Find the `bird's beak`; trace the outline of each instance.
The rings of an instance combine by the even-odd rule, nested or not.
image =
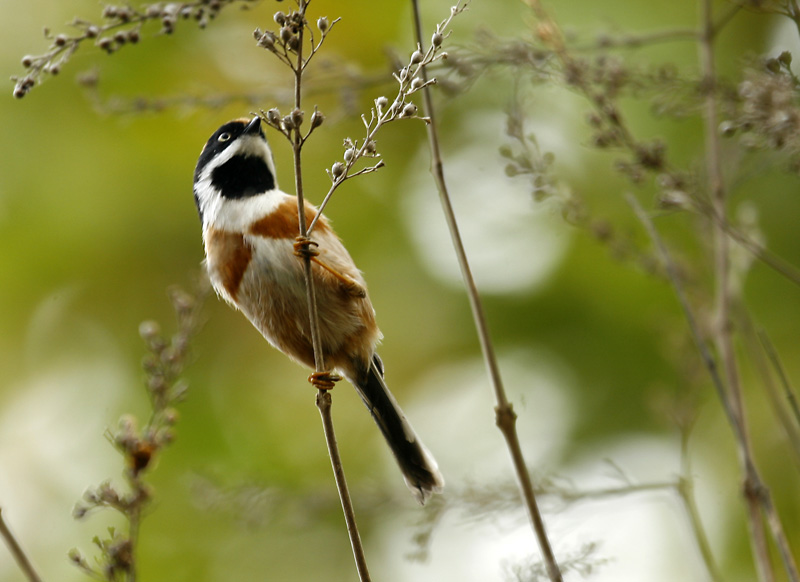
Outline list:
[[[256,116],[249,122],[244,131],[244,134],[249,135],[258,135],[261,131],[261,121],[260,117]]]

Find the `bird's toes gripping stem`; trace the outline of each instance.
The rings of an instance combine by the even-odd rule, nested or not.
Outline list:
[[[329,390],[334,388],[336,382],[340,381],[342,377],[330,371],[324,371],[322,372],[313,372],[308,378],[309,383],[319,390]]]
[[[295,255],[309,260],[319,255],[317,248],[319,244],[307,237],[298,236],[295,243],[293,245]]]

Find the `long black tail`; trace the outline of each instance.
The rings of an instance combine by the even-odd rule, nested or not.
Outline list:
[[[359,382],[355,386],[385,438],[395,457],[402,472],[406,484],[417,499],[422,505],[434,493],[441,492],[444,485],[444,480],[432,455],[422,443],[405,417],[403,413],[384,381],[382,361],[375,354],[365,381]]]

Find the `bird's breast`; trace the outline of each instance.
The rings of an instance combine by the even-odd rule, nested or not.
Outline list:
[[[253,250],[251,245],[247,243],[242,233],[210,228],[205,232],[206,260],[209,276],[216,291],[225,297],[225,299],[235,304],[241,284],[249,265],[252,260]]]

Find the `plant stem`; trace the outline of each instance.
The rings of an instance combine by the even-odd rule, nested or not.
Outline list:
[[[8,527],[2,515],[2,507],[0,507],[0,535],[5,541],[8,546],[10,552],[18,564],[20,568],[30,582],[41,582],[41,579],[36,572],[32,564],[24,552],[11,531]]]
[[[318,388],[316,402],[321,415],[327,446],[341,503],[359,577],[362,582],[370,582],[365,555],[356,523],[354,511],[337,445],[331,411],[332,398],[328,390]],[[319,328],[319,321],[310,254],[304,252],[303,257],[308,309],[316,373],[322,373],[327,371],[323,353]],[[308,238],[308,226],[306,222],[301,157],[304,142],[299,125],[292,130],[291,139],[293,153],[295,185],[298,208],[299,235],[303,240]],[[303,56],[304,36],[305,28],[301,27],[298,33],[297,60],[292,68],[295,76],[294,105],[296,110],[302,111],[302,79],[306,63]],[[304,21],[308,0],[299,0],[298,7]]]
[[[506,396],[482,303],[470,268],[448,192],[439,145],[437,125],[426,72],[423,66],[420,72],[424,86],[423,90],[424,114],[429,120],[427,131],[432,159],[432,171],[437,187],[450,234],[458,260],[463,280],[465,285],[484,358],[496,399],[496,423],[506,440],[529,516],[541,550],[548,575],[552,582],[560,582],[562,577],[546,532],[544,522],[538,507],[529,472],[525,463],[516,429],[516,415]],[[418,0],[412,0],[415,31],[420,50],[424,50],[421,19]]]
[[[759,507],[758,493],[747,467],[752,465],[751,449],[744,413],[739,376],[732,338],[731,321],[731,311],[732,295],[730,285],[730,242],[723,224],[727,223],[726,192],[722,173],[720,145],[718,134],[718,122],[714,49],[715,33],[712,0],[702,0],[702,20],[699,47],[705,97],[705,142],[708,188],[712,214],[717,218],[713,223],[715,294],[714,335],[717,349],[728,387],[720,395],[729,402],[730,409],[737,425],[736,440],[741,465],[743,469],[745,498],[752,548],[760,579],[765,582],[773,582],[775,577],[770,557],[766,534]]]
[[[310,322],[310,330],[315,362],[316,373],[325,371],[324,355],[322,349],[319,328],[317,307],[310,255],[306,254],[304,258],[304,273],[306,284],[307,300]],[[307,230],[302,172],[302,148],[304,144],[300,128],[296,127],[291,132],[291,140],[293,155],[293,163],[295,186],[298,207],[299,237],[307,238]],[[295,78],[294,89],[294,105],[296,110],[301,110],[302,98],[302,79],[304,70],[303,59],[304,28],[301,28],[298,34],[297,60],[293,68]],[[301,2],[299,6],[304,18],[307,2]]]
[[[331,412],[332,399],[329,390],[318,390],[316,401],[317,406],[320,412],[332,467],[343,510],[344,515],[359,578],[361,582],[370,582],[371,578],[368,571],[365,554],[355,519],[355,515],[345,476],[343,467],[339,453]]]
[[[657,250],[689,326],[690,332],[705,366],[709,373],[727,419],[734,433],[734,438],[739,446],[745,476],[746,494],[757,499],[765,516],[782,559],[789,578],[792,582],[798,582],[800,578],[779,517],[773,503],[769,490],[763,482],[753,461],[749,448],[741,446],[743,439],[742,430],[727,394],[723,378],[710,349],[704,340],[695,316],[684,291],[679,275],[666,247],[651,220],[634,196],[629,194],[625,198],[647,231]]]
[[[682,474],[679,480],[678,492],[683,502],[696,541],[710,578],[715,582],[721,582],[723,579],[715,560],[707,534],[702,521],[694,492],[693,474],[689,454],[689,443],[690,427],[682,427],[681,434],[681,464]]]

